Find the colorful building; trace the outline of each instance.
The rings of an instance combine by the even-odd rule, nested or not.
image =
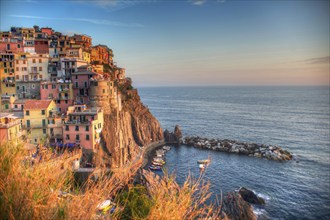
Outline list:
[[[54,100],[55,103],[57,107],[57,110],[62,113],[66,113],[68,109],[68,107],[73,105],[73,91],[72,84],[71,82],[60,79],[61,80],[53,81],[49,81],[41,82],[40,91],[40,98],[43,100]]]
[[[0,56],[0,77],[1,81],[0,86],[1,90],[0,90],[2,94],[9,95],[15,95],[16,93],[15,83],[15,79],[14,62],[15,56],[14,54],[6,53],[1,53]]]
[[[74,98],[75,103],[80,104],[85,104],[89,103],[89,97],[90,79],[97,73],[95,73],[91,71],[91,67],[87,65],[77,67],[78,71],[73,73],[71,78],[73,85],[73,92],[75,99]]]
[[[4,143],[8,141],[12,141],[16,143],[20,142],[22,139],[24,133],[22,129],[21,120],[16,117],[12,114],[6,113],[0,113],[0,144]]]
[[[107,47],[106,45],[97,45],[92,47],[91,48],[91,62],[94,64],[109,64],[111,67],[113,64],[113,55],[112,50]]]
[[[25,126],[27,133],[27,139],[28,137],[30,143],[36,144],[46,139],[47,135],[48,125],[48,119],[51,111],[53,110],[57,110],[55,102],[52,100],[26,100],[24,107],[24,116]]]
[[[103,118],[103,113],[102,109],[97,107],[93,108],[89,108],[85,105],[75,105],[70,107],[67,113],[67,118],[63,126],[63,140],[64,144],[80,144],[83,150],[90,152],[97,150],[100,142],[100,134],[102,130],[104,121]]]

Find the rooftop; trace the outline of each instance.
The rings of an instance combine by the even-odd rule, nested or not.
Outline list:
[[[45,109],[49,106],[52,101],[53,100],[26,100],[25,104],[24,109],[34,110],[41,109]]]

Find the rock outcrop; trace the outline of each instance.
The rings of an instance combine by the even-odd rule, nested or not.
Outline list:
[[[238,192],[246,202],[248,202],[252,204],[260,205],[264,205],[265,204],[265,200],[263,198],[259,197],[251,190],[247,189],[243,187],[241,187]]]
[[[104,112],[104,125],[101,137],[101,142],[102,148],[98,155],[102,155],[101,163],[106,166],[119,167],[136,157],[140,153],[143,146],[146,146],[152,142],[158,141],[163,139],[163,132],[157,119],[152,115],[147,107],[143,105],[137,92],[137,90],[132,91],[132,89],[127,90],[122,88],[126,85],[121,85],[122,91],[119,92],[121,103],[121,108],[117,107],[108,108],[108,110]],[[128,88],[132,88],[130,84]]]
[[[180,128],[179,125],[176,125],[174,129],[174,132],[170,132],[166,129],[164,132],[164,136],[165,142],[173,144],[181,144],[182,142],[182,133]]]
[[[203,148],[218,151],[245,155],[257,157],[264,158],[272,160],[283,161],[292,160],[293,154],[285,150],[278,146],[250,143],[241,142],[230,140],[225,139],[225,140],[201,138],[199,137],[185,137],[184,144],[189,146],[193,146],[199,148]]]
[[[225,212],[228,217],[228,219],[235,220],[256,220],[257,218],[253,211],[253,207],[247,202],[245,201],[239,193],[235,192],[230,192],[224,198],[222,206],[222,211]]]

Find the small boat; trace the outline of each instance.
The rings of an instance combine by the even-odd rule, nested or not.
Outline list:
[[[169,146],[163,146],[163,149],[167,151],[168,151],[172,148]]]
[[[151,161],[152,165],[157,166],[163,166],[165,164],[153,161],[152,162]]]
[[[165,161],[163,159],[159,158],[154,158],[153,161],[158,163],[165,164]]]
[[[206,168],[205,167],[205,165],[203,164],[199,164],[199,168],[202,169]]]
[[[206,159],[204,160],[198,160],[197,163],[200,164],[209,164],[210,163],[210,159]]]
[[[150,171],[151,170],[160,171],[163,169],[159,166],[154,166],[153,165],[149,166]]]

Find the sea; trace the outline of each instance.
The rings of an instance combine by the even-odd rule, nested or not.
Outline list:
[[[200,149],[184,146],[173,147],[166,155],[166,168],[170,173],[174,173],[179,184],[183,183],[188,175],[198,178],[200,173],[197,164],[197,160],[211,157],[212,161],[203,178],[211,184],[212,198],[220,198],[220,192],[224,195],[228,192],[236,190],[240,187],[245,187],[250,189],[266,200],[266,206],[254,206],[254,211],[260,219],[330,219],[330,106],[329,87],[306,87],[302,86],[292,87],[283,87],[221,86],[219,87],[177,87],[139,88],[139,93],[143,102],[160,122],[163,129],[173,131],[176,124],[180,126],[184,136],[197,136],[209,138],[226,139],[263,144],[278,145],[294,154],[294,159],[287,162],[280,162],[246,156]]]

